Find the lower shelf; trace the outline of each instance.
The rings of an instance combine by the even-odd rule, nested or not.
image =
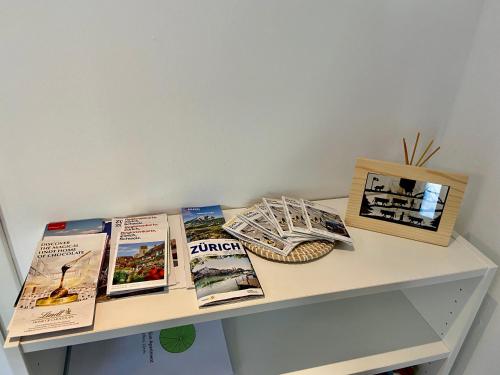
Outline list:
[[[205,344],[198,340],[198,348],[192,347],[196,352],[206,354],[217,348],[222,350],[221,345],[227,345],[227,350],[235,375],[285,374],[306,375],[372,374],[417,364],[432,362],[423,373],[430,375],[436,375],[443,363],[437,360],[448,358],[449,350],[401,291],[397,291],[333,301],[259,313],[221,320],[225,338],[217,341],[207,337]],[[78,356],[79,349],[72,348],[71,364],[81,366],[84,374],[91,366],[103,369],[112,368],[115,361],[117,370],[131,357],[119,358],[133,352],[122,345],[130,341],[122,339],[83,344],[92,353],[85,358]],[[47,368],[37,367],[37,374],[51,374],[57,372]],[[35,360],[45,356],[43,352],[28,353]],[[203,366],[207,375],[219,375],[209,371],[209,366]],[[89,367],[89,358],[93,358]],[[183,360],[180,356],[178,362]]]
[[[370,374],[414,364],[432,361],[447,357],[450,351],[434,331],[421,316],[402,293],[398,291],[310,305],[226,319],[222,322],[234,373],[240,375],[297,373],[304,374],[352,374],[357,373]]]

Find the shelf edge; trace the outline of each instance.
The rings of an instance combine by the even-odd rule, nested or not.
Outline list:
[[[335,363],[286,373],[286,375],[317,375],[334,374],[338,375],[345,374],[352,374],[365,375],[374,374],[395,369],[438,360],[447,358],[450,352],[447,346],[441,341],[431,343],[417,346],[355,359]]]

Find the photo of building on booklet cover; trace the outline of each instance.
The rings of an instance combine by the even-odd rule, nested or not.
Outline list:
[[[249,260],[246,254],[234,254],[232,255],[210,256],[192,259],[190,263],[191,271],[196,288],[196,292],[198,299],[212,294],[235,291],[252,288],[260,288],[260,284]]]
[[[140,243],[120,244],[118,247],[115,269],[113,276],[113,285],[155,280],[160,280],[164,278],[165,256],[165,241],[157,241],[155,242],[146,242]]]
[[[449,186],[429,182],[419,181],[403,178],[372,173],[368,173],[365,185],[360,211],[360,216],[386,221],[433,231],[437,231],[446,202],[449,190]]]

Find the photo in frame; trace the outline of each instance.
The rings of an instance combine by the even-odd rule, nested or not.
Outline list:
[[[419,167],[388,162],[359,158],[356,163],[346,217],[346,225],[444,246],[448,246],[468,180],[468,176]]]

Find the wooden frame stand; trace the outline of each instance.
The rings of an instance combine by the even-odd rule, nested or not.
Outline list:
[[[468,180],[467,176],[461,174],[451,173],[419,167],[388,162],[359,158],[356,163],[349,199],[346,220],[347,225],[392,235],[440,245],[448,246]]]

